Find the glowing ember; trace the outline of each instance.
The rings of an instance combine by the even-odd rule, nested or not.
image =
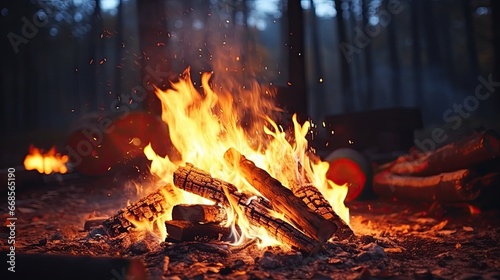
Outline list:
[[[302,178],[308,178],[321,192],[330,203],[336,212],[345,222],[349,223],[349,212],[343,203],[347,193],[347,186],[339,186],[326,179],[326,173],[329,167],[327,162],[317,161],[313,162],[307,154],[309,147],[305,137],[309,131],[310,122],[300,125],[294,115],[293,119],[294,129],[293,134],[287,133],[271,119],[272,113],[281,111],[268,96],[269,89],[263,89],[257,84],[241,86],[236,80],[225,76],[223,86],[209,73],[202,73],[202,93],[193,86],[188,67],[177,83],[172,83],[172,89],[165,91],[157,90],[156,93],[162,104],[162,118],[168,126],[172,143],[182,156],[180,162],[173,162],[167,157],[163,158],[157,155],[149,145],[144,150],[146,156],[152,161],[151,172],[157,175],[166,182],[172,183],[172,174],[180,166],[188,162],[199,168],[208,172],[213,176],[234,184],[240,191],[259,195],[259,193],[232,168],[224,161],[224,153],[231,147],[236,149],[287,187],[304,182]],[[232,209],[227,209],[229,216],[228,225],[238,225],[242,234],[237,236],[236,242],[257,238],[262,246],[278,244],[279,243],[262,228],[256,228],[247,221],[236,203],[231,202]],[[210,204],[210,202],[195,195],[177,189],[168,195],[169,208],[182,203],[194,204],[199,203]],[[276,213],[277,216],[283,217],[281,213]]]
[[[42,150],[31,145],[29,149],[29,152],[24,161],[24,166],[26,170],[37,170],[39,173],[50,174],[54,172],[57,173],[66,173],[68,170],[66,164],[69,159],[67,155],[62,155],[57,152],[55,147],[53,147],[44,154]]]

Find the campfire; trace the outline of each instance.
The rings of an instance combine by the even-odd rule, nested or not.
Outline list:
[[[203,73],[201,92],[194,88],[188,68],[178,81],[172,84],[172,88],[166,91],[156,90],[163,107],[162,118],[168,126],[173,145],[181,156],[177,161],[158,156],[149,145],[143,150],[151,162],[151,171],[164,183],[162,187],[103,222],[103,228],[109,236],[114,237],[132,230],[154,231],[162,239],[183,241],[186,233],[194,230],[202,235],[213,231],[214,223],[222,234],[222,227],[229,230],[229,244],[240,244],[254,239],[260,247],[275,245],[308,253],[318,252],[323,244],[332,239],[342,240],[351,237],[353,233],[349,226],[349,213],[344,203],[348,187],[336,185],[327,179],[328,163],[311,158],[306,136],[309,130],[309,123],[299,124],[297,118],[293,117],[293,129],[287,132],[268,116],[266,109],[280,110],[269,102],[268,91],[260,92],[260,88],[250,90],[242,88],[239,92],[230,92],[225,89],[217,90],[210,83],[211,73]],[[244,95],[253,102],[240,109]],[[185,209],[186,215],[172,215],[172,209],[177,209],[176,214]],[[243,111],[251,107],[251,112]],[[174,222],[180,219],[183,223]]]
[[[43,254],[21,254],[17,256],[18,269],[31,278],[30,271],[55,271],[54,264],[65,263],[58,275],[63,278],[76,273],[84,278],[101,279],[160,279],[165,276],[195,278],[211,275],[218,279],[228,277],[265,278],[334,279],[330,275],[346,275],[352,278],[410,275],[417,278],[456,275],[446,270],[419,270],[420,258],[431,252],[441,266],[460,268],[461,251],[483,255],[481,250],[498,240],[498,235],[485,219],[474,219],[484,211],[472,203],[482,195],[495,194],[500,150],[500,136],[490,131],[477,133],[467,139],[446,145],[434,151],[411,153],[374,167],[373,177],[357,166],[357,172],[342,172],[358,163],[354,160],[338,160],[335,172],[330,172],[330,163],[321,159],[306,139],[312,126],[309,120],[301,123],[295,114],[287,121],[274,101],[272,90],[256,83],[243,86],[223,75],[225,82],[221,84],[217,72],[201,74],[202,86],[196,87],[187,68],[168,90],[155,89],[162,106],[161,122],[169,131],[157,133],[150,127],[153,117],[137,114],[120,121],[123,126],[133,124],[148,135],[121,135],[108,142],[134,148],[133,159],[106,161],[110,165],[117,162],[122,164],[108,167],[101,161],[97,172],[89,172],[87,176],[65,177],[57,181],[61,188],[44,193],[34,200],[29,196],[17,201],[19,216],[32,222],[28,228],[34,233],[15,241],[23,251]],[[35,169],[43,176],[78,173],[78,166],[73,170],[67,156],[59,154],[54,148],[45,153],[32,145],[25,161],[26,172]],[[349,180],[368,181],[379,200],[356,200],[360,187],[349,190]],[[148,175],[146,179],[134,180],[120,172],[120,167]],[[44,206],[51,200],[61,209],[41,216],[37,213],[57,206]],[[411,260],[412,271],[406,274],[398,260]],[[467,246],[472,238],[487,231],[476,247]],[[451,209],[461,211],[455,220],[443,215]],[[489,260],[478,264],[480,271],[495,264]],[[330,178],[332,174],[347,182],[338,186]],[[56,231],[51,236],[40,238],[40,226],[47,232]],[[353,216],[343,201],[351,194],[348,205],[358,213]],[[394,202],[418,200],[418,207]],[[90,259],[68,255],[93,255]],[[426,263],[427,268],[435,265],[431,258]],[[142,170],[141,160],[147,163],[147,170]],[[94,176],[108,169],[109,175]],[[141,136],[140,146],[133,144]],[[110,146],[98,146],[102,152]],[[158,145],[165,140],[169,147]],[[157,143],[142,143],[148,139]],[[20,224],[18,230],[28,230]],[[46,257],[47,252],[58,254]],[[363,175],[352,179],[353,174]]]
[[[49,177],[55,174],[61,177],[57,180],[37,179],[60,185],[62,190],[45,193],[35,202],[30,198],[19,199],[19,214],[32,221],[34,231],[45,224],[52,229],[57,225],[56,234],[29,242],[21,238],[17,242],[25,252],[64,252],[66,256],[18,255],[19,270],[31,271],[21,263],[28,263],[42,272],[52,268],[54,263],[65,263],[65,269],[59,272],[63,278],[75,271],[88,278],[121,279],[127,276],[143,279],[159,279],[165,275],[193,278],[205,275],[258,278],[310,278],[331,279],[329,275],[348,275],[359,277],[403,274],[392,258],[405,260],[452,241],[453,249],[439,248],[440,266],[454,258],[460,259],[460,252],[473,234],[490,231],[471,217],[486,215],[473,201],[495,193],[499,175],[500,136],[492,131],[479,132],[461,141],[453,142],[433,151],[414,151],[373,167],[373,176],[369,173],[366,162],[362,168],[358,157],[327,161],[316,154],[308,139],[312,124],[293,115],[287,120],[283,111],[274,101],[274,91],[255,82],[242,85],[226,73],[202,73],[200,87],[192,80],[189,67],[165,91],[157,88],[155,92],[162,106],[161,120],[137,112],[111,124],[121,127],[139,127],[139,133],[119,131],[117,135],[100,134],[99,153],[105,154],[107,148],[133,149],[133,153],[124,152],[128,159],[97,157],[81,158],[81,166],[73,166],[69,157],[52,148],[46,152],[32,145],[18,174],[20,180],[35,169],[39,176]],[[73,193],[55,203],[64,207],[70,219],[60,220],[60,214],[54,213],[39,220],[38,211],[55,207],[40,206],[60,191]],[[366,182],[379,199],[366,201],[357,199]],[[418,278],[428,275],[452,275],[442,271],[414,271],[410,274]],[[96,198],[82,199],[82,190],[72,185],[84,184],[87,195],[102,194]],[[107,257],[86,259],[67,255],[68,250],[73,255],[101,255]],[[414,200],[423,208],[394,203]],[[442,213],[460,211],[455,221]],[[497,238],[493,232],[480,244],[491,242]],[[141,174],[133,180],[129,172]],[[350,190],[351,182],[362,182]],[[87,269],[89,260],[96,271]],[[358,213],[353,216],[346,204]],[[161,131],[152,128],[163,124]],[[68,225],[78,221],[77,228]]]

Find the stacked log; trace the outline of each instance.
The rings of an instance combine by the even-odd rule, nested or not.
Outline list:
[[[295,249],[308,253],[312,253],[316,251],[335,234],[342,239],[353,235],[352,230],[336,215],[331,206],[316,188],[310,184],[304,185],[299,182],[294,186],[293,191],[284,186],[264,170],[259,168],[234,149],[229,149],[224,157],[236,169],[242,171],[242,175],[249,181],[262,196],[240,192],[234,185],[217,178],[189,163],[184,166],[180,166],[173,174],[173,182],[176,187],[208,199],[215,203],[214,205],[175,205],[172,210],[172,220],[165,222],[169,241],[189,241],[206,238],[211,239],[218,239],[222,236],[228,236],[228,228],[223,228],[221,224],[227,222],[227,216],[226,209],[237,207],[237,214],[242,214],[252,226],[264,228],[278,241]],[[168,202],[166,193],[173,193],[173,185],[167,184],[157,190],[120,211],[115,215],[102,222],[103,230],[111,237],[116,237],[134,228],[134,221],[141,222],[153,222],[166,213]],[[278,218],[284,213],[284,219]]]
[[[213,177],[208,173],[195,167],[191,164],[187,162],[186,166],[179,167],[174,173],[174,184],[178,187],[189,192],[199,195],[227,208],[231,207],[230,199],[234,201],[241,209],[245,216],[252,225],[259,227],[264,227],[271,235],[284,244],[289,244],[292,248],[311,253],[315,251],[320,247],[320,243],[316,240],[306,235],[285,221],[278,218],[272,207],[264,198],[244,193],[239,192],[235,186],[227,182]],[[229,194],[226,198],[226,192]]]
[[[479,195],[482,189],[489,184],[491,176],[498,176],[497,170],[490,170],[485,172],[484,163],[488,162],[490,166],[492,161],[497,161],[500,155],[500,137],[495,131],[487,130],[456,142],[450,143],[434,151],[418,152],[402,156],[395,160],[380,167],[378,173],[374,176],[373,187],[375,194],[385,197],[427,201],[454,202],[474,201]]]
[[[341,239],[345,239],[353,235],[352,231],[342,219],[336,214],[331,206],[316,187],[312,186],[309,179],[305,177],[306,184],[298,182],[292,186],[291,190],[286,188],[277,180],[271,177],[266,171],[255,166],[255,164],[239,153],[236,149],[231,148],[226,151],[224,157],[227,162],[240,170],[242,176],[263,195],[270,200],[275,207],[285,214],[285,216],[312,236],[317,237],[323,243],[335,234]]]

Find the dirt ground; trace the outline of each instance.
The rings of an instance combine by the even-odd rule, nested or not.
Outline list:
[[[16,274],[7,271],[6,258],[10,248],[8,238],[10,234],[7,204],[1,203],[1,219],[5,221],[0,233],[2,263],[2,279],[15,279],[23,273],[43,279],[86,279],[141,279],[131,270],[138,262],[144,264],[147,279],[500,279],[500,209],[493,207],[483,208],[479,205],[480,212],[472,214],[467,204],[446,205],[389,201],[379,198],[350,203],[351,225],[357,236],[351,240],[327,243],[325,250],[312,256],[276,247],[258,248],[255,242],[236,246],[221,244],[191,242],[174,244],[162,242],[154,236],[134,233],[117,240],[111,240],[105,236],[90,233],[83,228],[85,221],[93,217],[109,217],[145,193],[137,194],[136,185],[116,176],[94,178],[73,178],[62,182],[32,183],[19,187],[16,192],[16,214],[15,232]],[[4,191],[1,200],[7,202],[7,195]],[[89,261],[96,260],[96,265],[89,267]],[[48,256],[62,256],[52,260]],[[79,258],[75,256],[86,256],[90,258]]]

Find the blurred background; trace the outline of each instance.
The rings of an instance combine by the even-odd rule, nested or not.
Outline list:
[[[316,124],[315,142],[319,149],[353,145],[362,142],[348,136],[336,142],[328,138],[343,131],[329,129],[334,121],[366,133],[356,136],[376,142],[367,129],[382,130],[387,123],[400,122],[392,130],[407,130],[415,139],[432,137],[432,128],[442,127],[450,136],[464,130],[479,130],[500,125],[500,87],[500,2],[491,0],[184,0],[66,0],[56,1],[24,0],[4,1],[0,4],[2,72],[0,86],[2,94],[2,167],[7,167],[22,160],[30,144],[46,148],[65,141],[69,132],[75,130],[89,116],[114,115],[122,110],[160,112],[154,99],[153,84],[163,89],[189,66],[196,84],[200,72],[213,71],[220,74],[232,67],[245,67],[253,78],[276,89],[279,102],[290,115],[295,112]],[[385,133],[378,138],[389,146],[394,145],[394,135]],[[221,56],[234,51],[239,58]],[[397,148],[404,150],[408,145],[404,144]],[[369,149],[365,143],[360,149]]]

